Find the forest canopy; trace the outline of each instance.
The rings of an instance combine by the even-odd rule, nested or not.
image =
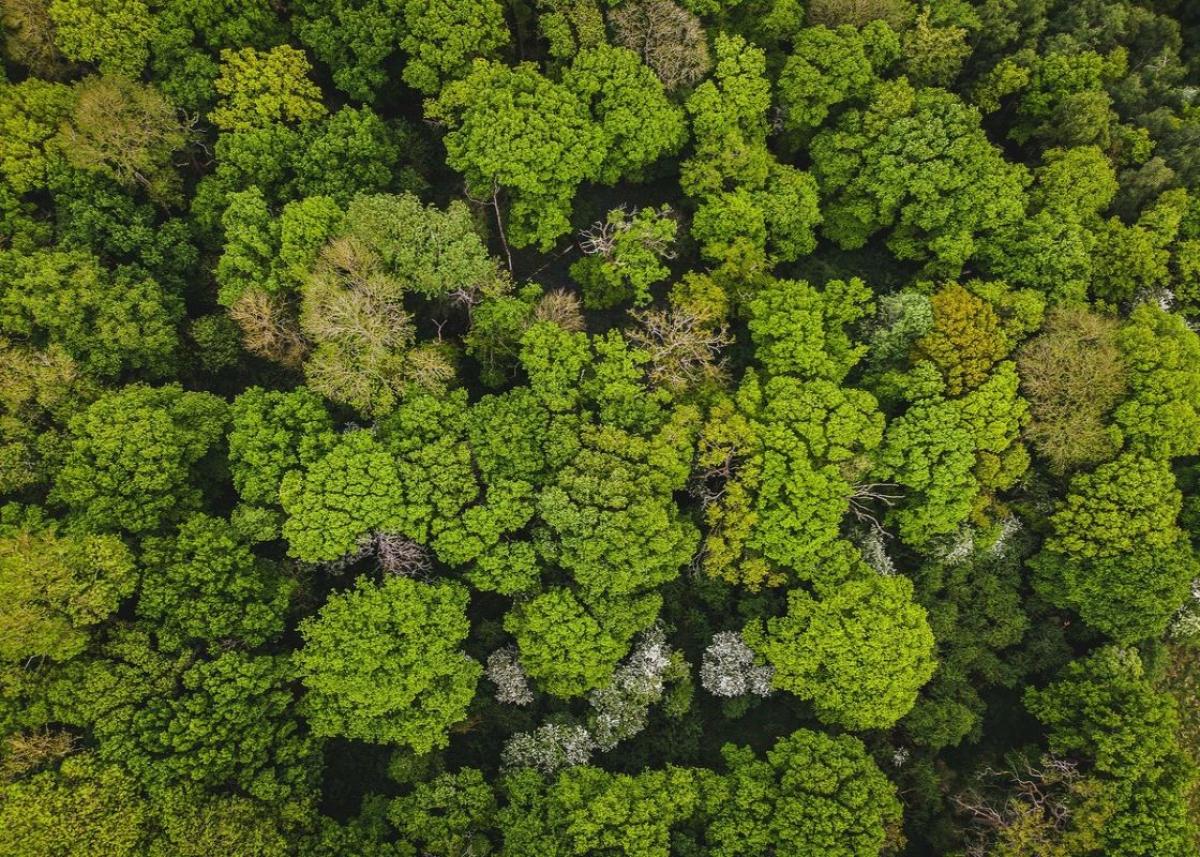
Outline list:
[[[1200,851],[1200,3],[1169,0],[0,0],[0,855],[35,857],[1191,857]]]

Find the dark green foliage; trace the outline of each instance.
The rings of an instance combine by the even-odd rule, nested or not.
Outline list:
[[[1200,15],[1181,0],[0,0],[0,854],[29,857],[1186,857],[1200,852],[1195,652],[1200,650]]]

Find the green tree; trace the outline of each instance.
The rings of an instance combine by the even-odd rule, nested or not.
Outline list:
[[[652,300],[650,286],[670,276],[670,269],[662,262],[675,256],[673,248],[678,225],[669,207],[664,206],[659,209],[644,208],[632,213],[623,207],[610,210],[605,218],[584,231],[581,244],[585,255],[570,266],[570,275],[583,287],[584,305],[590,309],[604,309],[631,299],[635,305],[643,306]]]
[[[54,26],[56,44],[67,59],[96,63],[104,71],[123,75],[130,78],[139,78],[148,60],[151,41],[155,28],[154,17],[144,0],[49,0],[48,14]]]
[[[309,80],[310,66],[303,52],[286,45],[282,45],[265,52],[250,48],[221,51],[221,73],[214,85],[222,100],[209,114],[209,120],[219,129],[225,131],[243,131],[275,123],[304,123],[322,118],[326,113],[318,86]]]
[[[823,195],[824,233],[843,248],[861,247],[870,236],[883,229],[892,229],[887,244],[899,258],[926,262],[928,270],[954,277],[974,251],[976,236],[1022,218],[1028,177],[1023,167],[1008,164],[982,133],[978,111],[941,89],[914,89],[903,79],[877,85],[866,109],[845,111],[835,127],[820,131],[811,144],[814,171]]]
[[[638,180],[650,165],[664,156],[675,154],[687,140],[682,110],[668,100],[658,79],[632,50],[604,45],[579,52],[563,77],[563,83],[586,105],[598,127],[600,135],[598,144],[605,153],[596,177],[605,184],[614,184],[623,178]]]
[[[215,643],[233,639],[255,647],[281,633],[293,584],[268,562],[256,558],[228,521],[199,513],[184,520],[174,538],[151,538],[144,541],[141,563],[147,569],[138,600],[138,615],[155,622],[159,646],[164,649],[175,649],[194,641]]]
[[[404,34],[398,45],[409,57],[402,74],[405,82],[415,89],[430,95],[436,94],[447,80],[465,76],[474,58],[492,58],[509,43],[510,37],[505,20],[503,6],[495,0],[476,0],[469,4],[444,0],[408,0],[401,4],[404,18]]]
[[[933,19],[933,9],[927,6],[918,15],[914,27],[905,32],[902,45],[904,61],[903,68],[907,76],[915,85],[949,87],[957,77],[972,49],[968,41],[968,30],[952,21],[942,21]],[[973,22],[978,26],[978,18]]]
[[[66,533],[60,535],[56,526],[34,514],[23,520],[5,520],[0,529],[0,653],[0,658],[13,661],[44,656],[61,662],[84,652],[92,628],[109,618],[136,586],[136,568],[130,551],[116,536]],[[16,517],[16,507],[0,509],[4,518]]]
[[[353,552],[363,538],[373,532],[394,530],[402,513],[403,493],[393,458],[368,431],[350,431],[339,436],[325,455],[315,460],[305,470],[293,469],[283,474],[279,490],[280,502],[288,517],[283,525],[283,536],[288,541],[290,554],[306,562],[333,561]]]
[[[48,170],[61,156],[52,140],[64,119],[71,114],[75,101],[75,90],[67,85],[30,78],[20,83],[0,85],[0,167],[0,171],[16,193],[20,194],[46,186]]]
[[[1013,346],[1002,328],[999,316],[992,304],[960,285],[951,283],[931,296],[933,324],[929,332],[914,343],[915,357],[933,362],[946,379],[946,389],[949,395],[956,396],[976,387],[985,380],[995,363],[1007,355]]]
[[[770,90],[764,53],[738,36],[719,35],[715,41],[718,58],[715,79],[703,82],[692,94],[685,105],[692,122],[695,152],[681,167],[681,186],[685,193],[699,201],[692,230],[706,258],[723,264],[723,277],[736,283],[762,276],[772,259],[792,261],[812,251],[817,244],[813,230],[821,222],[816,183],[811,176],[775,160],[766,146]]]
[[[161,377],[173,370],[179,341],[176,327],[183,312],[182,300],[135,266],[123,266],[110,273],[89,252],[47,250],[28,255],[7,252],[0,254],[0,274],[5,282],[0,288],[0,330],[32,340],[36,345],[60,345],[86,369],[109,379],[126,370],[139,370],[149,377]]]
[[[448,744],[448,728],[464,718],[483,669],[458,648],[470,629],[466,613],[468,594],[464,587],[452,583],[426,584],[402,577],[389,577],[379,586],[362,578],[352,590],[331,596],[317,615],[302,622],[299,630],[306,644],[293,657],[306,688],[305,711],[315,735],[338,736],[406,746],[421,754]]]
[[[337,0],[331,3],[326,0],[299,0],[294,7],[294,27],[297,35],[332,72],[334,83],[351,97],[364,101],[372,100],[376,92],[389,78],[382,64],[399,48],[406,24],[402,0]]]
[[[1136,855],[1185,855],[1194,848],[1195,826],[1186,811],[1186,796],[1195,787],[1196,771],[1181,753],[1177,740],[1178,714],[1170,696],[1155,690],[1144,674],[1143,666],[1135,650],[1107,647],[1067,665],[1057,680],[1042,690],[1030,688],[1025,695],[1026,707],[1046,726],[1051,751],[1086,763],[1106,816],[1098,827],[1100,852]]]
[[[285,474],[290,470],[308,468],[332,448],[336,439],[331,418],[322,400],[303,386],[291,391],[267,391],[254,386],[238,396],[231,405],[231,427],[228,435],[230,470],[234,485],[244,502],[259,505],[276,505],[279,501],[279,488]]]
[[[820,719],[850,729],[887,728],[909,711],[916,702],[918,689],[928,681],[935,670],[933,635],[924,609],[913,601],[913,586],[907,578],[874,574],[846,582],[817,599],[800,588],[789,591],[787,615],[746,627],[747,643],[775,668],[773,686],[811,701]]]
[[[198,465],[223,437],[227,415],[227,404],[209,393],[186,392],[176,384],[157,388],[133,384],[103,396],[70,421],[71,443],[49,499],[68,508],[80,522],[102,530],[123,529],[136,534],[149,532],[196,509],[202,497],[197,485]]]
[[[865,353],[867,347],[853,343],[846,328],[870,314],[873,308],[871,291],[860,279],[853,278],[847,281],[831,280],[819,292],[804,281],[772,280],[747,305],[750,315],[749,328],[755,347],[755,358],[772,374],[788,374],[807,379],[821,378],[839,383]]]
[[[1052,533],[1046,540],[1043,552],[1030,563],[1036,568],[1035,585],[1051,602],[1077,610],[1088,624],[1124,643],[1159,634],[1185,599],[1198,568],[1190,543],[1175,522],[1183,502],[1168,464],[1126,452],[1113,461],[1072,479],[1068,495],[1051,518]]]
[[[704,542],[704,568],[708,574],[755,589],[764,585],[777,586],[796,579],[834,582],[849,571],[839,538],[840,527],[855,491],[853,480],[865,470],[864,455],[879,445],[884,423],[873,396],[863,391],[841,387],[825,380],[803,382],[788,376],[773,377],[761,386],[755,376],[747,374],[734,402],[722,402],[713,408],[701,438],[697,462],[705,493],[705,517],[709,530]]]
[[[521,664],[546,692],[565,698],[578,696],[607,682],[618,662],[627,652],[629,641],[615,636],[567,589],[557,587],[519,604],[505,618],[505,629],[514,635],[520,649]]]
[[[832,736],[809,730],[800,730],[778,740],[762,760],[749,748],[726,745],[722,750],[728,772],[702,780],[706,834],[715,857],[731,857],[752,851],[790,857],[819,854],[835,857],[875,857],[893,837],[901,819],[901,806],[894,788],[858,739],[847,735]]]
[[[881,71],[900,54],[899,40],[891,29],[881,23],[872,23],[862,30],[846,25],[831,29],[821,25],[802,29],[780,74],[778,96],[788,129],[803,131],[824,124],[831,110],[848,100],[858,100],[868,95],[876,74]],[[872,56],[879,61],[880,68],[873,67]]]
[[[960,410],[952,401],[920,401],[889,424],[879,456],[881,478],[893,481],[907,489],[904,504],[889,514],[898,525],[901,537],[910,544],[920,546],[938,537],[952,535],[969,516],[980,490],[979,482],[973,471],[976,462],[974,442],[969,430],[963,423]]]
[[[69,419],[101,394],[100,386],[60,347],[56,346],[43,350],[14,344],[0,337],[0,492],[9,493],[48,483],[59,462]]]
[[[104,647],[100,658],[70,662],[51,691],[56,721],[91,729],[100,758],[128,769],[145,787],[152,790],[187,785],[216,789],[232,785],[261,800],[272,801],[310,794],[320,768],[317,744],[301,731],[296,712],[287,657],[250,655],[239,651],[224,651],[209,660],[196,659],[192,652],[173,658],[152,649],[147,633],[132,631],[115,635]]]
[[[489,200],[500,190],[508,194],[510,203],[506,231],[509,241],[517,248],[535,244],[544,251],[550,249],[556,239],[568,230],[572,199],[580,182],[598,177],[604,155],[602,131],[589,115],[588,106],[565,84],[557,84],[541,75],[533,64],[524,63],[512,68],[477,58],[468,76],[448,83],[437,98],[426,104],[426,117],[446,125],[447,164],[464,175],[470,195]]]
[[[117,766],[101,762],[92,751],[67,757],[58,770],[42,771],[25,780],[0,785],[0,848],[14,857],[43,857],[47,855],[70,855],[74,857],[131,857],[144,853],[145,829],[151,812],[132,777]]]
[[[371,195],[357,197],[348,205],[341,232],[358,240],[377,253],[386,273],[400,281],[404,289],[430,299],[449,297],[457,291],[472,295],[482,291],[497,279],[498,270],[475,226],[470,210],[462,201],[454,200],[445,210],[422,204],[413,194]]]
[[[550,784],[529,768],[506,776],[503,786],[510,803],[497,814],[498,825],[505,836],[501,854],[507,857],[537,853],[542,854],[583,855],[604,853],[626,857],[667,857],[671,852],[671,828],[686,823],[698,808],[699,796],[692,770],[670,767],[665,770],[647,770],[635,776],[611,773],[587,765],[568,769]]]
[[[464,768],[454,773],[444,773],[427,782],[418,783],[410,794],[394,799],[389,806],[388,818],[404,839],[430,852],[450,855],[485,854],[491,850],[487,837],[495,822],[496,802],[491,786],[477,768]]]
[[[1114,421],[1123,433],[1130,449],[1157,458],[1170,458],[1194,455],[1200,451],[1200,339],[1181,317],[1166,312],[1154,305],[1146,303],[1135,308],[1115,339],[1126,370],[1130,396],[1113,412]]]

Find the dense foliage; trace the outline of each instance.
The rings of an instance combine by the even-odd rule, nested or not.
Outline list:
[[[1187,857],[1200,851],[1200,21],[1200,3],[1160,0],[0,0],[0,854],[27,857]]]

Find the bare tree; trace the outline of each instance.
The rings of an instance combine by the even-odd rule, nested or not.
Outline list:
[[[405,576],[424,576],[432,570],[432,562],[427,548],[399,534],[381,532],[374,536],[373,545],[378,563],[385,574]]]
[[[649,382],[677,394],[704,384],[718,381],[724,376],[725,364],[720,352],[733,341],[725,327],[713,328],[696,315],[683,309],[634,311],[631,315],[638,325],[627,332],[627,337],[634,345],[647,353],[650,359],[646,369]]]
[[[668,90],[690,85],[701,79],[712,66],[704,29],[695,15],[669,0],[630,0],[609,13],[609,20],[614,29],[616,43],[640,54],[644,61],[658,76]]]
[[[897,485],[889,483],[861,483],[854,486],[849,501],[851,510],[859,521],[866,524],[881,535],[888,535],[877,515],[875,504],[881,504],[889,509],[902,498]]]
[[[533,321],[548,321],[568,331],[578,332],[585,329],[585,321],[580,301],[577,295],[562,289],[549,291],[541,297],[534,309]]]
[[[258,289],[252,289],[245,292],[229,310],[230,316],[242,331],[243,346],[250,352],[290,368],[300,368],[308,352],[309,344],[299,327],[295,311],[283,297]]]
[[[39,731],[37,732],[18,732],[4,739],[0,756],[0,782],[10,781],[69,755],[75,748],[75,737],[66,731]]]
[[[1071,818],[1073,797],[1078,793],[1081,775],[1075,762],[1044,755],[1036,765],[1025,756],[1001,771],[986,767],[977,776],[978,786],[950,797],[951,803],[966,820],[969,832],[969,842],[965,853],[971,857],[986,857],[994,852],[994,846],[1001,843],[1018,844],[1029,854],[1046,853],[1050,845],[1067,830]]]

